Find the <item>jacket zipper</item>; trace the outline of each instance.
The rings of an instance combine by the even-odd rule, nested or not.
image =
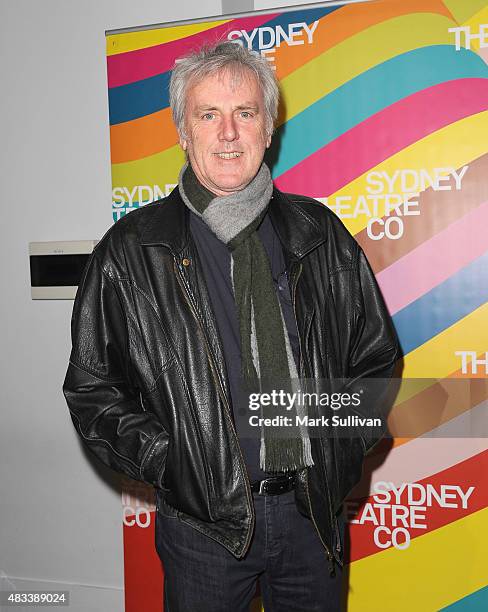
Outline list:
[[[239,460],[244,478],[246,493],[248,510],[250,510],[251,518],[251,528],[248,532],[241,557],[246,553],[254,530],[255,518],[255,514],[253,504],[251,500],[251,490],[246,468],[242,453],[233,421],[230,408],[215,362],[214,357],[211,352],[206,332],[193,304],[190,297],[184,280],[175,258],[174,263],[174,267],[177,278],[186,300],[194,317],[199,325],[205,341],[205,350],[211,366],[213,376],[216,382],[219,393],[226,409],[239,453]]]
[[[309,492],[308,481],[308,468],[305,468],[305,487],[309,508],[311,518],[320,540],[327,554],[331,576],[335,574],[334,559],[332,552],[324,541],[318,527],[313,513],[311,500]],[[293,310],[297,327],[298,330],[298,325],[296,311],[296,289],[302,270],[302,265],[300,262],[298,270],[292,281],[292,298]],[[300,356],[300,376],[303,376],[304,370],[303,351],[300,333],[298,333]],[[330,498],[329,501],[329,512],[331,512],[330,503]]]

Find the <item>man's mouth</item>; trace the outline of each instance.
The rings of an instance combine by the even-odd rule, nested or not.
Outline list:
[[[224,159],[232,159],[240,157],[243,153],[239,151],[235,151],[233,152],[221,152],[215,153],[219,158]]]

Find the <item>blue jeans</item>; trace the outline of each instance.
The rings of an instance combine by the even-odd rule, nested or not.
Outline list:
[[[259,579],[265,612],[340,612],[341,572],[337,565],[335,577],[331,578],[326,553],[311,521],[300,514],[296,508],[293,491],[278,496],[265,496],[253,495],[256,514],[256,524],[250,548],[243,559],[238,560],[221,545],[181,521],[171,509],[163,507],[156,513],[156,548],[164,567],[165,612],[247,612],[256,591],[256,583]]]

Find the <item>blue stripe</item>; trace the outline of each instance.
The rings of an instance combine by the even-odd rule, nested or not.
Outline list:
[[[463,78],[488,78],[488,67],[476,53],[466,50],[455,51],[452,45],[436,45],[413,50],[402,54],[374,67],[352,79],[313,104],[287,122],[277,130],[269,154],[270,163],[274,163],[272,173],[274,178],[279,176],[350,129],[379,111],[410,95],[429,87],[452,80]]]
[[[395,314],[393,320],[404,354],[409,353],[469,314],[484,304],[488,299],[488,253],[470,263],[461,270],[430,291]]]
[[[479,590],[446,607],[442,608],[440,612],[486,612],[488,609],[488,586],[487,586]]]
[[[109,105],[109,115],[110,125],[113,125],[132,120],[151,114],[169,106],[169,83],[171,72],[170,70],[159,75],[129,84],[108,89]]]

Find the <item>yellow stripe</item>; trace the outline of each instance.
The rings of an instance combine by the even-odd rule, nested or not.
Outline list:
[[[147,185],[151,186],[156,185],[162,186],[169,183],[176,183],[178,178],[179,172],[185,161],[185,155],[178,144],[172,147],[154,155],[139,160],[118,164],[112,164],[112,183],[113,187],[126,187],[131,191],[135,185]]]
[[[488,6],[486,6],[469,18],[463,25],[466,26],[477,26],[488,23]]]
[[[461,23],[469,19],[473,14],[477,13],[480,9],[486,5],[486,0],[443,0],[444,4],[452,14],[457,21]]]
[[[299,113],[316,101],[363,72],[393,57],[420,47],[439,44],[451,44],[452,42],[448,29],[454,25],[448,17],[426,13],[421,13],[397,17],[375,25],[347,39],[298,69],[281,81],[281,87],[287,121]]]
[[[391,548],[350,564],[349,585],[348,612],[377,612],[381,610],[399,612],[435,612],[485,586],[488,582],[488,573],[486,567],[486,533],[488,521],[488,509],[484,509],[412,540],[409,548],[402,550]]]
[[[231,20],[222,20],[220,21],[189,24],[173,27],[169,27],[132,32],[110,35],[106,37],[106,50],[107,56],[109,56],[146,48],[184,38],[211,29],[229,22]]]
[[[432,377],[428,378],[422,378],[408,379],[402,374],[402,379],[400,385],[394,404],[396,407],[423,391],[437,382],[437,380]],[[390,424],[392,425],[393,431],[397,431],[398,427],[395,427],[395,421],[399,416],[403,418],[403,410],[402,413],[392,412],[390,419],[391,419]],[[397,412],[398,408],[396,408]]]
[[[488,342],[488,302],[473,311],[462,319],[431,339],[427,342],[405,356],[402,377],[407,378],[426,378],[431,383],[430,378],[444,378],[456,371],[461,367],[460,357],[455,355],[455,352],[465,350],[474,351],[478,354],[487,350]]]
[[[479,34],[479,26],[482,24],[488,24],[488,6],[479,11],[467,20],[462,26],[467,26],[472,29],[471,34]],[[480,39],[471,39],[470,44],[472,49],[479,51],[480,47]]]
[[[399,405],[434,384],[437,380],[446,378],[461,368],[461,357],[454,354],[458,351],[466,350],[475,351],[477,355],[484,354],[488,345],[488,304],[484,304],[456,323],[406,355],[404,359],[404,368],[402,374],[402,382],[395,400],[395,405]],[[484,334],[481,330],[485,330]]]
[[[342,211],[352,215],[359,196],[368,196],[368,184],[366,179],[371,172],[385,171],[391,177],[397,169],[425,169],[431,177],[435,168],[460,168],[486,153],[488,149],[486,135],[488,131],[488,111],[484,111],[450,124],[412,144],[363,174],[331,195],[328,200],[329,206],[333,206],[337,197],[344,196],[351,198],[341,202],[351,207]],[[347,228],[353,235],[364,229],[371,217],[364,212],[353,218],[342,219]],[[382,217],[384,213],[383,198],[378,199],[379,206],[378,217]]]

